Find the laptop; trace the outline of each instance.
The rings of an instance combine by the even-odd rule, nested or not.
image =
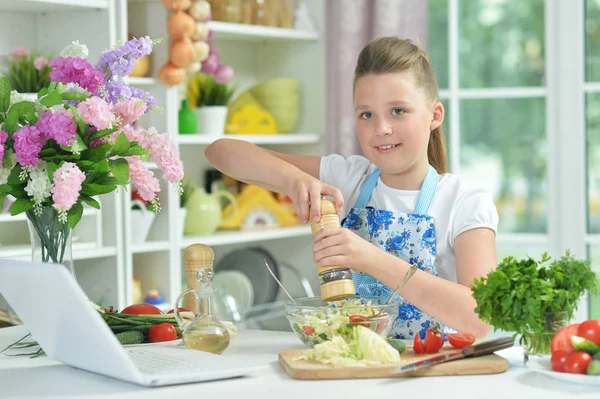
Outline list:
[[[65,267],[59,264],[30,262],[10,259],[0,259],[0,291],[49,358],[76,368],[145,386],[160,386],[240,377],[259,372],[269,366],[267,361],[232,355],[219,355],[185,348],[180,345],[150,345],[130,347],[122,346],[74,278]]]

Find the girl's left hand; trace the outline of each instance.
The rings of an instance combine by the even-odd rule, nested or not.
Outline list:
[[[337,227],[325,227],[314,235],[313,242],[313,260],[319,267],[330,266],[343,266],[352,269],[357,272],[367,273],[377,254],[378,248],[362,238],[347,228]]]

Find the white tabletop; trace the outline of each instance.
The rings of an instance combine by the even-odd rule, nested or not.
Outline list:
[[[353,398],[408,398],[475,398],[479,399],[500,398],[536,398],[551,399],[571,396],[579,398],[600,398],[600,387],[578,385],[557,380],[530,370],[523,366],[522,348],[516,347],[497,353],[511,361],[508,372],[496,375],[410,378],[313,381],[301,381],[290,378],[278,363],[278,352],[284,349],[303,347],[292,333],[252,330],[244,330],[232,343],[226,353],[263,358],[271,366],[258,376],[157,388],[147,388],[69,367],[44,357],[37,358],[0,356],[0,398],[24,397],[65,398],[177,398],[181,397],[206,398],[276,398],[280,399]],[[27,333],[23,327],[0,328],[0,349],[4,348]]]

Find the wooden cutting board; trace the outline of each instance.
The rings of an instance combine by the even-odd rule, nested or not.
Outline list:
[[[437,354],[415,354],[410,345],[401,355],[401,363],[361,367],[336,368],[316,362],[303,360],[293,360],[303,354],[306,349],[293,349],[285,350],[279,353],[279,362],[291,378],[304,380],[352,379],[373,378],[389,378],[391,371],[403,365],[447,353],[458,352],[458,350],[451,347],[445,347]],[[498,374],[506,371],[509,367],[509,361],[495,354],[485,356],[456,360],[427,367],[398,375],[393,377],[453,376],[464,375]]]

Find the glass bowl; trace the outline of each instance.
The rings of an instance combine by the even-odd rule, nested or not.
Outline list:
[[[393,301],[386,305],[382,304],[388,297],[368,297],[353,297],[345,300],[333,302],[324,302],[321,297],[311,297],[301,298],[294,301],[287,302],[285,306],[285,315],[295,333],[301,341],[310,347],[329,340],[335,335],[342,335],[350,333],[353,328],[360,325],[368,328],[382,336],[387,337],[399,312],[399,301]],[[375,318],[370,318],[380,312],[381,314]]]

